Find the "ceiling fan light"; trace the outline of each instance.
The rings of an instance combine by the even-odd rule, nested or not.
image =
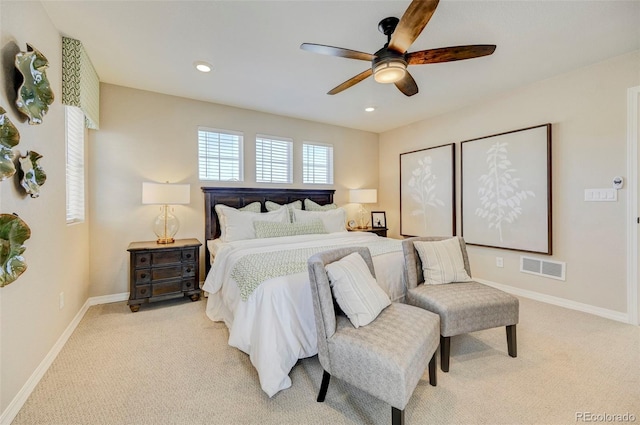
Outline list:
[[[378,63],[374,68],[373,71],[375,81],[379,83],[394,83],[404,78],[406,74],[406,63],[400,60],[392,60]]]

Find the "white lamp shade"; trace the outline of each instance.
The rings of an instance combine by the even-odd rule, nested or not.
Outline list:
[[[162,183],[142,182],[142,204],[149,204],[173,205],[190,203],[190,184],[174,184]]]
[[[354,203],[358,203],[362,204],[369,203],[377,203],[377,189],[354,189],[349,191],[349,202]]]

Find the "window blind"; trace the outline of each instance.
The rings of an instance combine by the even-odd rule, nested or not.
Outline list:
[[[84,131],[85,117],[83,111],[76,107],[70,106],[65,107],[66,135],[66,220],[67,224],[82,222],[85,220],[84,158],[84,141],[85,129]]]
[[[333,184],[333,146],[324,144],[315,144],[303,143],[303,183],[314,184]]]
[[[292,183],[292,156],[293,142],[291,139],[277,138],[261,135],[257,135],[256,140],[256,182],[277,183]]]
[[[199,179],[204,180],[231,181],[243,181],[243,159],[242,155],[243,137],[242,133],[213,129],[199,128],[198,133]]]

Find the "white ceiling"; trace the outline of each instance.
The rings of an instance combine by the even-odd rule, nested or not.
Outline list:
[[[421,92],[407,98],[393,86],[376,83],[370,78],[337,95],[329,96],[325,92],[368,68],[367,62],[315,54],[299,49],[302,42],[324,44],[372,53],[384,45],[386,38],[377,28],[379,20],[389,16],[400,17],[409,4],[409,0],[297,1],[86,1],[43,1],[54,24],[63,35],[81,40],[89,54],[102,82],[369,131],[382,132],[490,98],[517,87],[632,51],[640,49],[640,1],[490,1],[486,0],[466,1],[442,0],[431,20],[408,51],[468,44],[497,44],[497,49],[492,56],[449,63],[409,66]],[[208,74],[197,73],[192,64],[200,59],[214,65],[214,71]],[[370,104],[378,109],[372,113],[363,112]]]

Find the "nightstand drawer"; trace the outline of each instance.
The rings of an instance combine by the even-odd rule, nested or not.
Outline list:
[[[195,272],[196,270],[195,264],[187,264],[182,266],[182,277],[190,277],[195,276]]]
[[[143,298],[147,298],[151,296],[151,290],[150,285],[146,284],[148,285],[139,286],[135,287],[136,299]]]
[[[152,264],[155,266],[166,264],[170,264],[179,263],[182,261],[182,251],[178,250],[168,250],[166,251],[152,252]]]
[[[183,249],[182,252],[182,260],[185,261],[193,261],[198,260],[194,257],[196,257],[196,251],[195,247],[190,249]]]
[[[151,287],[152,291],[152,296],[159,296],[174,293],[182,292],[182,280],[170,280],[161,282],[153,283]]]
[[[151,279],[151,269],[140,269],[135,271],[135,284],[137,285],[146,284],[150,283]]]
[[[184,291],[188,291],[192,290],[197,287],[197,279],[193,278],[191,279],[186,279],[182,281],[182,290]]]
[[[135,266],[136,268],[143,267],[149,267],[151,263],[151,254],[149,253],[136,253],[135,256]]]
[[[166,267],[156,268],[152,268],[152,280],[154,281],[172,278],[178,278],[182,276],[183,269],[182,265],[178,264],[178,265]]]

